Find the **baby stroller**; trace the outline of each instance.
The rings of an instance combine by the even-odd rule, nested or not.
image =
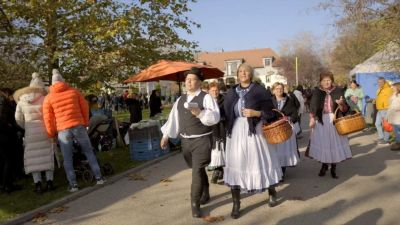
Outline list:
[[[73,140],[74,151],[73,154],[73,163],[76,176],[82,178],[82,180],[86,183],[90,183],[94,182],[95,178],[95,177],[90,167],[88,160],[87,160],[85,155],[82,153],[81,148],[79,144],[76,140]],[[109,176],[113,174],[114,172],[113,168],[110,163],[106,162],[107,163],[101,163],[99,159],[96,157],[100,167],[102,175],[105,176]]]
[[[113,123],[111,119],[109,119],[104,115],[91,116],[88,132],[89,137],[92,145],[96,151],[107,151],[111,150],[113,146],[114,132],[112,126]]]

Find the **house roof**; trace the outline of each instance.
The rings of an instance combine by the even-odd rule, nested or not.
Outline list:
[[[225,61],[234,60],[242,60],[250,65],[255,68],[264,67],[263,63],[262,58],[272,57],[276,59],[278,56],[276,52],[269,48],[262,48],[258,49],[244,50],[237,51],[215,52],[202,52],[197,54],[197,62],[202,63],[216,67],[221,70],[225,70]]]

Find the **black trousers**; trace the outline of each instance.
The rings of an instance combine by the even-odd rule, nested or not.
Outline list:
[[[191,195],[192,201],[199,201],[203,191],[203,188],[209,185],[205,167],[210,163],[211,159],[211,135],[208,135],[197,138],[186,139],[188,138],[182,138],[182,150],[184,158],[187,164],[192,170],[192,174]]]

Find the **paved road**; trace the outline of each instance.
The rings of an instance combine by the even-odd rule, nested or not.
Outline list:
[[[302,155],[302,161],[297,167],[288,169],[285,182],[278,187],[279,205],[273,208],[269,208],[266,203],[267,193],[243,196],[242,203],[241,216],[237,221],[230,218],[232,203],[229,189],[221,184],[211,185],[210,189],[212,197],[210,203],[202,207],[204,212],[212,216],[224,216],[225,220],[216,224],[276,224],[280,225],[323,224],[329,225],[346,224],[372,225],[377,224],[391,225],[400,224],[400,152],[391,152],[388,146],[377,146],[373,141],[377,135],[371,132],[360,132],[350,136],[350,141],[353,154],[353,159],[338,164],[338,173],[339,179],[335,180],[328,176],[322,178],[317,176],[321,164],[303,157],[309,131],[304,131],[304,138],[300,139],[300,144]],[[65,211],[58,213],[47,213],[47,219],[39,224],[89,224],[97,225],[104,224],[145,225],[158,224],[162,225],[177,224],[181,225],[196,224],[209,224],[201,219],[192,219],[189,200],[191,173],[184,163],[182,155],[178,154],[149,168],[113,183],[65,205]],[[31,222],[27,224],[38,224]]]

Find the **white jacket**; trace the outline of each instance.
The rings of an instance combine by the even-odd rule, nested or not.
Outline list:
[[[393,94],[390,99],[389,102],[390,103],[389,106],[387,113],[388,122],[391,124],[400,125],[400,94]]]
[[[14,95],[14,99],[18,102],[15,114],[16,123],[25,129],[24,146],[24,167],[26,173],[37,172],[49,170],[54,170],[54,156],[51,141],[48,137],[43,120],[42,107],[44,99],[43,89],[35,87],[27,87],[17,91]]]

